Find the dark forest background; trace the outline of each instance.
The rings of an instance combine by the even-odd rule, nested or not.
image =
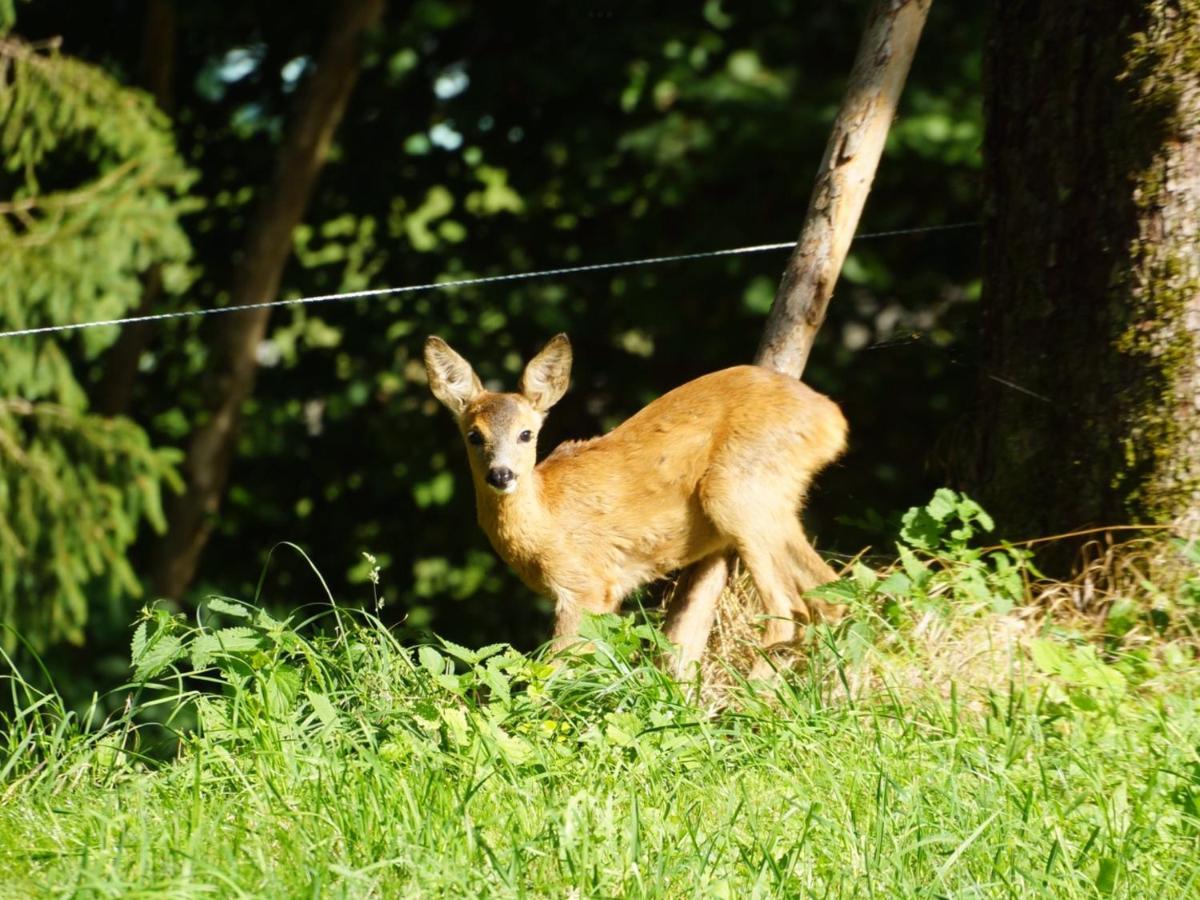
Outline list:
[[[391,4],[367,35],[361,70],[282,275],[280,296],[309,295],[793,240],[862,29],[864,2],[551,3],[505,4],[421,0]],[[507,640],[528,648],[546,638],[549,610],[496,559],[476,526],[466,461],[449,418],[429,397],[419,359],[424,335],[439,333],[473,361],[483,378],[514,386],[521,361],[557,330],[571,334],[576,358],[572,389],[548,420],[542,447],[605,430],[663,391],[702,373],[751,359],[787,254],[780,252],[276,310],[256,354],[257,380],[238,435],[229,486],[192,585],[170,602],[185,612],[210,593],[254,599],[285,610],[325,600],[307,561],[278,541],[302,546],[341,603],[373,604],[367,551],[379,560],[385,619],[466,643]],[[946,483],[969,442],[978,347],[979,229],[972,227],[856,242],[804,379],[842,404],[852,427],[851,452],[818,481],[806,519],[820,549],[846,554],[890,547],[896,515]],[[179,220],[192,249],[177,287],[147,290],[154,311],[221,306],[243,255],[251,211],[271,180],[304,81],[330,27],[331,3],[178,3],[166,24],[153,18],[155,3],[102,0],[86,4],[44,0],[17,8],[14,34],[29,43],[61,36],[60,52],[99,67],[124,85],[154,90],[183,161],[194,173]],[[865,233],[980,220],[982,9],[973,2],[935,4],[859,231]],[[131,394],[111,396],[115,333],[60,339],[91,409],[119,412],[140,425],[154,446],[183,448],[204,411],[219,324],[212,318],[156,322],[141,336]],[[75,631],[43,629],[34,644],[86,683],[124,673],[129,620],[155,593],[150,575],[159,537],[144,519],[128,554],[136,580],[117,592],[105,578],[80,577],[88,606]],[[65,635],[82,644],[83,653],[58,653]],[[54,598],[24,596],[17,604],[53,604]]]

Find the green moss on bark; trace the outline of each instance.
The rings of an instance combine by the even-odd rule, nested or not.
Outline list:
[[[994,0],[994,24],[988,50],[985,186],[988,206],[984,253],[984,350],[977,488],[1008,533],[1020,536],[1061,532],[1084,526],[1154,521],[1190,521],[1200,530],[1200,169],[1200,0]],[[1033,33],[1056,53],[1030,54],[1026,48]]]
[[[1121,289],[1128,297],[1128,319],[1114,350],[1132,359],[1143,375],[1135,407],[1128,410],[1130,441],[1134,442],[1131,465],[1115,476],[1112,487],[1123,494],[1125,507],[1155,521],[1179,520],[1200,498],[1200,451],[1196,408],[1188,394],[1195,391],[1199,335],[1187,327],[1189,308],[1197,305],[1200,292],[1195,236],[1179,218],[1189,210],[1200,215],[1200,184],[1172,177],[1181,157],[1196,157],[1197,125],[1200,120],[1200,0],[1151,3],[1148,27],[1133,36],[1122,79],[1134,93],[1131,137],[1156,140],[1159,146],[1146,148],[1152,162],[1133,176],[1132,199],[1139,223],[1139,235],[1129,248],[1130,265],[1123,275]],[[1174,211],[1176,221],[1163,221]]]

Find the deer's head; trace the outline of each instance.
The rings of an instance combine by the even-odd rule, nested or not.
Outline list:
[[[472,470],[477,482],[500,494],[513,493],[526,483],[536,464],[536,441],[546,413],[564,394],[568,386],[572,357],[570,344],[565,334],[558,334],[526,365],[517,394],[486,391],[469,363],[440,338],[431,336],[425,342],[424,360],[432,393],[454,416],[465,441]]]

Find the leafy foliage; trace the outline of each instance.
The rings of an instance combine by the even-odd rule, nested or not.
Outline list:
[[[95,66],[8,37],[0,38],[0,198],[0,321],[8,330],[119,316],[140,302],[142,272],[158,264],[168,291],[186,286],[190,247],[177,219],[187,207],[182,199],[193,178],[176,153],[167,122],[145,95],[126,89]],[[63,639],[81,643],[91,592],[120,609],[122,598],[139,595],[141,587],[125,554],[143,520],[163,528],[161,490],[177,480],[172,467],[178,451],[154,448],[142,428],[127,419],[106,419],[89,413],[87,395],[71,358],[94,360],[117,333],[112,329],[94,329],[74,337],[42,336],[5,339],[0,346],[0,556],[0,616],[38,645]],[[8,645],[14,637],[6,631],[0,642]]]
[[[900,563],[884,576],[858,561],[843,580],[818,588],[818,593],[830,599],[869,608],[881,603],[885,615],[893,616],[905,611],[919,615],[934,611],[946,614],[984,607],[1000,614],[1009,611],[1025,596],[1028,579],[1039,574],[1032,564],[1032,552],[1002,542],[999,547],[979,548],[972,545],[976,538],[993,530],[992,518],[971,497],[942,487],[925,506],[911,508],[903,515],[897,551]],[[902,606],[896,598],[907,599]]]

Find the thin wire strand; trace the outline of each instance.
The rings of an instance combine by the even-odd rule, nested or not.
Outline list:
[[[0,331],[0,339],[72,331],[100,327],[197,317],[250,310],[348,300],[433,290],[441,290],[591,272],[773,251],[794,248],[797,242],[790,241],[718,250],[568,267],[420,284],[225,306],[196,309],[12,330]],[[978,221],[948,224],[877,232],[856,236],[855,241],[978,227]]]

